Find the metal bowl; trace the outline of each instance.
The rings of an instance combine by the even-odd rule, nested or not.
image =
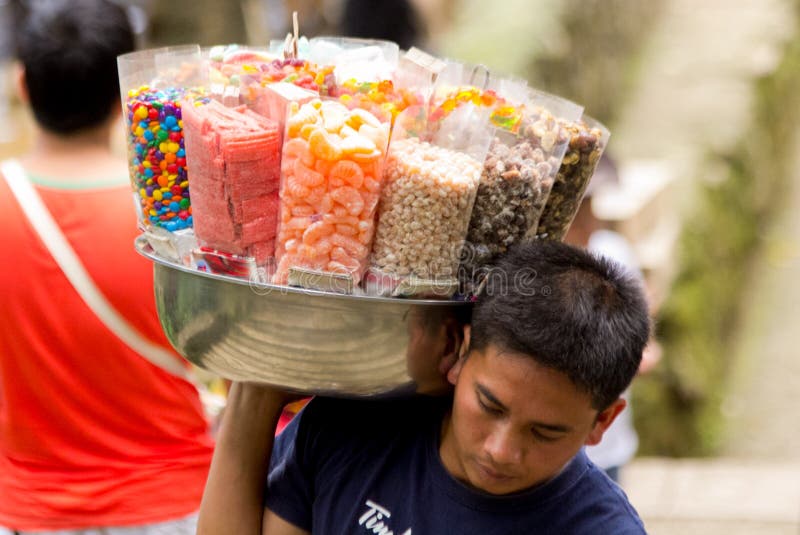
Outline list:
[[[198,271],[156,256],[143,238],[136,240],[136,251],[154,262],[155,297],[160,321],[170,342],[180,354],[195,365],[232,380],[264,383],[303,393],[351,397],[395,396],[413,392],[435,392],[446,386],[439,368],[443,347],[451,348],[460,341],[460,325],[471,310],[468,302],[353,296],[264,284],[254,284],[246,280]]]

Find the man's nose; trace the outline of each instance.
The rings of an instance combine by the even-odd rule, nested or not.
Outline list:
[[[495,463],[504,465],[511,464],[521,464],[524,455],[524,451],[521,440],[513,430],[510,425],[504,423],[495,427],[486,440],[484,446],[487,453]]]

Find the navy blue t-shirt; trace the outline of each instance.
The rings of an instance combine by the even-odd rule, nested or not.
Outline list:
[[[451,476],[442,465],[438,451],[442,418],[451,403],[451,399],[425,399],[369,402],[316,398],[299,414],[276,440],[267,488],[266,507],[287,521],[315,535],[346,535],[369,534],[392,535],[499,535],[644,534],[643,524],[622,491],[580,452],[554,480],[527,491],[507,496],[492,496],[468,487]]]

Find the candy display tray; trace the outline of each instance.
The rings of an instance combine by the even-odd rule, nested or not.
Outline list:
[[[293,392],[349,397],[401,396],[415,392],[434,393],[447,387],[439,370],[439,356],[431,354],[431,347],[437,347],[437,337],[459,334],[430,328],[433,323],[442,323],[456,330],[469,314],[470,303],[442,300],[410,299],[346,295],[252,282],[244,279],[204,272],[172,262],[156,255],[142,236],[135,240],[136,251],[154,263],[154,290],[159,319],[168,339],[178,353],[192,363],[224,378],[273,385]]]

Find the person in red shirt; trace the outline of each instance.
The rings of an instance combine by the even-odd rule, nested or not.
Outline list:
[[[192,383],[149,362],[117,337],[84,302],[34,230],[5,180],[0,178],[0,249],[4,257],[0,292],[0,534],[37,532],[127,534],[194,534],[198,510],[214,446],[197,391]],[[16,29],[21,93],[33,112],[37,128],[32,149],[18,162],[103,296],[145,340],[171,351],[155,312],[152,265],[135,253],[132,242],[137,234],[135,210],[125,162],[111,153],[110,136],[114,120],[120,116],[116,56],[134,49],[134,39],[124,9],[104,0],[56,0],[29,3],[29,11]],[[174,361],[184,364],[173,351]]]

